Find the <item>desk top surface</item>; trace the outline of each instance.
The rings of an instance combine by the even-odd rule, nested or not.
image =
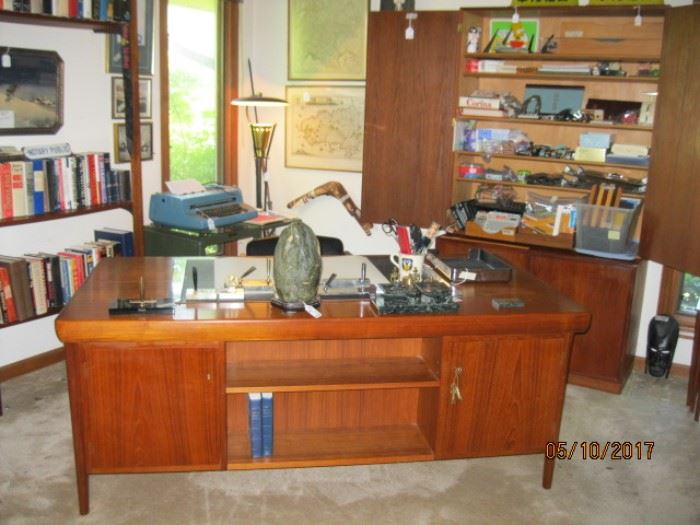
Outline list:
[[[250,301],[235,303],[189,303],[176,305],[173,312],[153,314],[135,314],[110,316],[108,307],[117,298],[139,298],[139,282],[143,276],[145,298],[173,297],[173,281],[181,258],[159,257],[120,257],[102,260],[55,321],[57,333],[62,342],[115,341],[213,341],[333,339],[459,336],[464,335],[539,333],[576,333],[586,331],[591,317],[582,307],[527,273],[515,270],[509,282],[482,282],[460,285],[459,289],[462,299],[456,312],[445,314],[421,314],[379,315],[369,300],[324,300],[318,308],[323,315],[317,320],[305,312],[286,313],[267,301]],[[496,311],[491,304],[491,299],[517,297],[525,301],[525,306],[514,310]]]

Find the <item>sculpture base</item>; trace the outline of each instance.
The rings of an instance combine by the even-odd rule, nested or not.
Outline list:
[[[286,312],[304,311],[305,304],[315,307],[320,306],[320,298],[316,297],[311,301],[307,303],[299,302],[286,302],[281,300],[277,298],[272,298],[271,303],[272,305],[281,309]]]

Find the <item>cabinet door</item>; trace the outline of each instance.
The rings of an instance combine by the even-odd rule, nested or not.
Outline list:
[[[103,344],[87,344],[80,348],[80,402],[83,412],[87,467],[89,472],[148,471],[187,469],[219,469],[224,467],[225,445],[225,401],[223,348],[202,345],[168,346],[162,344],[142,345],[125,343],[117,345]]]
[[[427,227],[432,220],[443,224],[451,199],[452,173],[452,119],[457,104],[460,37],[458,30],[461,17],[459,11],[437,12],[421,11],[413,22],[415,36],[411,41],[405,38],[407,23],[405,13],[383,11],[371,13],[369,17],[362,192],[362,221],[379,223],[392,216],[403,224],[413,223]]]
[[[621,390],[627,375],[631,369],[638,325],[639,321],[642,295],[636,288],[641,286],[637,263],[607,260],[575,255],[565,255],[541,254],[534,251],[530,253],[530,271],[557,290],[583,306],[591,313],[591,325],[587,333],[576,335],[570,364],[571,382],[617,392]]]
[[[437,456],[443,458],[487,456],[543,452],[548,441],[557,439],[566,380],[569,337],[560,336],[546,337],[446,338],[443,356],[440,421]],[[452,384],[460,389],[461,399],[452,399]]]
[[[661,61],[661,76],[658,87],[659,96],[656,106],[648,189],[645,200],[640,251],[642,257],[694,275],[700,275],[700,237],[687,227],[700,222],[700,187],[698,173],[700,169],[700,83],[697,78],[700,67],[700,5],[696,5],[676,7],[667,10]]]

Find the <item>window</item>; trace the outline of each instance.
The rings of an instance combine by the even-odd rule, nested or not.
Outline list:
[[[680,324],[682,337],[692,338],[695,326],[696,312],[700,299],[700,277],[678,271],[665,266],[663,270],[657,313],[674,315]]]
[[[236,182],[235,161],[236,125],[235,114],[226,101],[237,91],[236,82],[237,60],[229,58],[236,56],[238,8],[235,2],[224,0],[168,0],[161,3],[160,22],[160,42],[161,56],[160,69],[162,89],[161,104],[162,121],[161,125],[163,169],[162,181],[194,178],[203,183],[222,182],[231,184]]]

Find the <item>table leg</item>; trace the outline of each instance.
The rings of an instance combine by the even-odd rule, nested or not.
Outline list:
[[[552,458],[545,458],[544,462],[543,477],[542,486],[546,489],[550,489],[552,485],[553,476],[556,458]]]

